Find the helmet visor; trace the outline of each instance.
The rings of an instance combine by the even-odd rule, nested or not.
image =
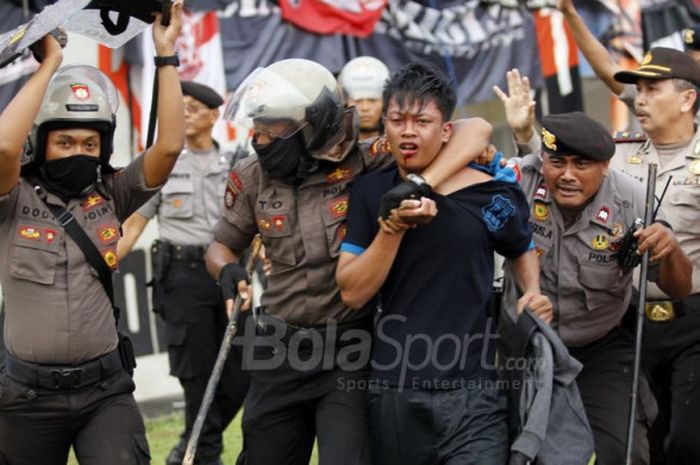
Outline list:
[[[258,68],[249,75],[233,94],[226,107],[224,114],[225,119],[245,128],[268,135],[273,138],[288,138],[295,134],[308,124],[305,118],[305,109],[312,104],[312,100],[297,89],[294,83],[282,76],[265,68]]]

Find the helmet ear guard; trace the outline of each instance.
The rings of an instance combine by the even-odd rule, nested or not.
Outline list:
[[[322,148],[330,138],[337,134],[344,129],[343,124],[343,104],[338,102],[335,95],[325,86],[320,95],[312,105],[306,108],[305,119],[309,124],[305,129],[305,134],[308,128],[309,135],[304,134],[307,148],[312,152]]]

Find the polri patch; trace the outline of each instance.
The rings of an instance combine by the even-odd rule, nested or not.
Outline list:
[[[533,209],[533,215],[537,221],[547,221],[549,214],[549,208],[546,204],[539,202],[534,202]]]
[[[343,181],[351,178],[352,174],[352,168],[347,168],[339,167],[326,175],[326,181],[330,183],[334,183]]]
[[[20,226],[18,231],[18,235],[23,238],[33,241],[42,241],[42,233],[41,229],[29,226]]]
[[[608,246],[608,239],[606,235],[601,234],[593,237],[591,244],[594,250],[600,251],[605,250]]]
[[[113,249],[109,249],[104,253],[103,257],[105,261],[105,262],[112,270],[116,269],[117,265],[117,257],[115,252]]]

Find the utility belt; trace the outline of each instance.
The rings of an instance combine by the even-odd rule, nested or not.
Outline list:
[[[256,321],[256,332],[258,336],[275,338],[287,346],[294,339],[298,339],[295,345],[301,349],[309,349],[314,340],[327,342],[327,338],[332,338],[339,347],[349,343],[357,344],[357,340],[341,341],[341,336],[348,331],[365,330],[368,334],[372,334],[372,327],[373,321],[371,316],[348,322],[339,323],[335,322],[324,325],[300,326],[288,324],[278,317],[266,314],[258,306],[254,311],[254,317]]]
[[[175,245],[168,242],[162,242],[162,246],[167,249],[167,253],[173,261],[202,261],[204,260],[207,247],[198,245]]]
[[[700,293],[696,293],[683,300],[651,300],[645,303],[645,312],[647,320],[652,323],[662,323],[681,318],[690,313],[700,311]]]
[[[65,390],[76,389],[92,385],[123,370],[121,359],[119,352],[115,350],[98,358],[80,365],[42,365],[23,361],[6,354],[5,367],[7,374],[16,381],[29,386],[58,390]]]

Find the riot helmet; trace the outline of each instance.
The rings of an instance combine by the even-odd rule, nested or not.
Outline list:
[[[342,92],[331,72],[318,63],[304,59],[286,59],[253,71],[238,88],[229,102],[224,114],[225,119],[258,132],[262,132],[273,138],[290,138],[300,132],[306,149],[314,159],[335,162],[342,161],[348,154],[352,144],[342,144],[348,141],[354,142],[356,119],[354,109],[346,108]]]
[[[108,77],[99,69],[86,65],[69,65],[58,70],[49,84],[29,137],[26,157],[27,167],[40,165],[45,161],[47,133],[55,129],[78,128],[95,129],[100,135],[100,164],[104,170],[113,171],[109,164],[113,148],[113,137],[116,124],[116,112],[118,108],[118,97],[116,89]]]
[[[385,64],[379,60],[375,58],[367,56],[362,56],[349,61],[342,69],[339,76],[338,81],[346,95],[353,100],[372,99],[381,99],[385,83],[389,79],[390,75],[389,70]]]

